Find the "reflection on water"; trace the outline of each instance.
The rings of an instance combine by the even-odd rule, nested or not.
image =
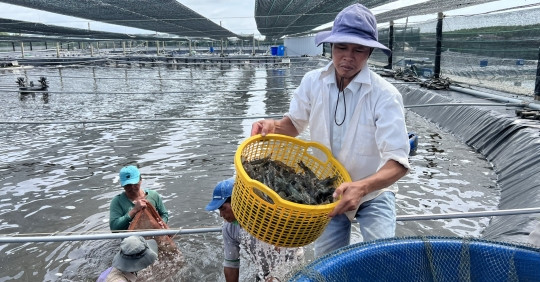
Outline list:
[[[253,120],[204,120],[152,121],[113,123],[34,124],[0,124],[0,229],[3,234],[88,234],[108,232],[108,210],[111,197],[121,192],[117,175],[121,167],[130,164],[138,164],[145,179],[143,187],[158,190],[171,214],[169,224],[172,228],[195,228],[221,225],[219,215],[204,210],[216,183],[234,174],[233,157],[237,146],[248,136]],[[22,75],[31,78],[45,76],[50,83],[47,103],[39,96],[23,100],[13,93],[0,96],[0,119],[6,121],[39,121],[178,118],[228,117],[282,114],[287,110],[292,91],[279,89],[297,86],[302,74],[311,69],[307,63],[289,68],[267,67],[263,65],[200,67],[164,66],[142,67],[87,67],[37,68],[6,73],[0,79],[0,85],[14,85],[15,78]],[[493,172],[486,161],[450,134],[444,133],[413,113],[407,113],[408,127],[419,135],[418,153],[411,157],[412,171],[399,182],[398,214],[421,214],[494,209],[498,197]],[[94,281],[101,271],[109,267],[120,240],[96,240],[96,241],[7,244],[0,245],[0,281]],[[184,268],[171,270],[170,276],[176,281],[223,281],[221,233],[176,236],[175,240],[187,260]],[[398,235],[480,235],[488,219],[457,219],[453,220],[407,222],[398,224]],[[244,258],[242,268],[247,270],[251,265]],[[306,256],[308,263],[312,252],[308,245]],[[241,271],[244,279],[251,275],[247,272]]]

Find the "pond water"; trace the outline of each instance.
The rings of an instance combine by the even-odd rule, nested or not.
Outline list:
[[[122,191],[117,176],[121,166],[138,164],[144,177],[143,188],[154,189],[161,194],[170,213],[169,227],[176,228],[218,227],[223,222],[218,214],[204,211],[216,183],[234,174],[233,156],[239,144],[248,137],[253,119],[226,118],[279,115],[287,111],[293,88],[299,84],[302,75],[320,62],[304,61],[289,66],[251,65],[192,67],[157,65],[152,67],[124,66],[84,66],[44,67],[15,71],[4,71],[0,77],[0,144],[0,236],[16,235],[89,234],[109,232],[108,219],[110,199]],[[407,127],[419,135],[418,152],[410,158],[413,170],[399,182],[400,192],[397,197],[397,213],[401,215],[491,210],[496,208],[499,193],[492,167],[485,159],[454,136],[441,130],[413,112],[406,112]],[[6,244],[0,245],[0,281],[95,281],[100,272],[109,267],[113,256],[118,249],[119,240],[97,240],[90,241]],[[175,240],[185,257],[185,265],[180,269],[171,269],[170,277],[176,281],[224,281],[222,266],[222,238],[219,232],[176,236]],[[397,235],[479,236],[489,221],[485,218],[398,222]],[[41,94],[21,96],[15,92],[17,76],[36,82],[40,76],[48,77],[50,94],[46,97]],[[241,277],[250,277],[250,263],[244,258]],[[312,246],[306,247],[306,263],[313,259]],[[353,241],[361,240],[355,227]],[[121,123],[117,119],[140,119]],[[166,118],[185,118],[185,120],[162,120]],[[8,123],[14,121],[24,121],[36,123]]]

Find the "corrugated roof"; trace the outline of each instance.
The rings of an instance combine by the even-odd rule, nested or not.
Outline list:
[[[2,2],[50,12],[82,18],[107,23],[172,34],[184,37],[209,38],[218,39],[230,37],[240,37],[185,6],[174,0],[155,0],[151,1],[139,0],[19,0],[0,0]]]
[[[312,0],[308,1],[304,0],[256,0],[255,9],[255,18],[258,30],[261,34],[271,38],[277,38],[287,35],[305,33],[310,31],[315,28],[333,21],[336,15],[344,8],[355,3],[360,3],[371,9],[397,1],[387,0],[355,1],[347,0]],[[387,22],[407,17],[443,12],[489,2],[494,2],[496,0],[477,0],[473,1],[469,0],[432,0],[423,3],[384,12],[376,15],[378,23]]]

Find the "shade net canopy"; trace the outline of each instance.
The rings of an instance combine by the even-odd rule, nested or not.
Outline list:
[[[349,0],[313,0],[309,1],[299,0],[256,0],[255,5],[255,18],[258,29],[261,34],[271,38],[279,38],[286,35],[290,35],[306,33],[322,25],[332,22],[336,16],[343,8],[356,3],[360,3],[370,9],[394,2],[390,0],[353,1]],[[433,0],[422,3],[390,10],[376,14],[377,22],[381,23],[408,17],[442,12],[490,2],[494,0],[479,0],[475,1],[465,0],[448,1],[446,0]]]
[[[183,37],[206,38],[218,39],[230,37],[238,37],[236,34],[224,28],[176,1],[177,0],[156,0],[152,1],[134,0],[88,0],[84,1],[76,0],[0,0],[2,2],[55,13],[118,25],[171,34]]]
[[[51,25],[30,22],[7,19],[0,19],[0,32],[7,33],[25,34],[25,36],[8,36],[4,35],[0,36],[0,40],[32,41],[43,40],[54,37],[55,40],[86,39],[92,40],[99,39],[107,40],[108,39],[145,40],[155,40],[155,37],[151,36],[137,35],[131,35],[118,33],[95,31]]]

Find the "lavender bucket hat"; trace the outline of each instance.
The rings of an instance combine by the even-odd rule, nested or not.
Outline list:
[[[324,31],[320,32],[316,35],[315,40],[317,46],[323,43],[352,43],[381,49],[387,56],[391,55],[390,49],[378,42],[378,35],[376,18],[371,12],[371,11],[361,4],[353,4],[342,10],[336,17],[331,31]]]

